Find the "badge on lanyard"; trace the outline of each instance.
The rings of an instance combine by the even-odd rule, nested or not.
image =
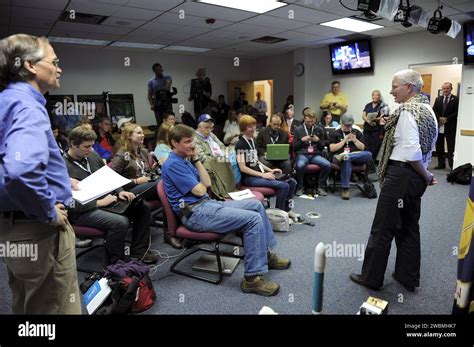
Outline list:
[[[314,147],[311,145],[309,145],[307,149],[307,150],[309,154],[313,154],[314,152]]]

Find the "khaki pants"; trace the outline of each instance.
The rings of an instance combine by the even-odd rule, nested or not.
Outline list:
[[[22,221],[12,224],[5,220],[0,220],[0,242],[6,244],[7,240],[11,248],[19,249],[19,245],[23,244],[37,247],[36,259],[30,257],[6,256],[5,260],[9,277],[9,284],[12,291],[12,310],[14,314],[81,314],[81,298],[78,286],[75,255],[75,237],[73,229],[69,224],[64,229],[54,226],[35,223],[26,223]]]

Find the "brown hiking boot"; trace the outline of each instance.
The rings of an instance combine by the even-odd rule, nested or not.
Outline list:
[[[350,198],[349,190],[347,189],[343,189],[341,193],[341,195],[342,199],[347,200],[351,199]]]
[[[291,264],[291,260],[283,258],[279,258],[275,253],[268,252],[268,268],[271,269],[281,270],[289,268]]]
[[[277,294],[279,290],[280,286],[276,283],[269,281],[267,281],[260,275],[254,278],[253,281],[249,281],[244,277],[241,282],[241,290],[246,293],[253,293],[264,296],[273,296]]]

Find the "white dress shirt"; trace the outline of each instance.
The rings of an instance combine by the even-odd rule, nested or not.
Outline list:
[[[418,125],[413,115],[407,111],[403,111],[400,115],[395,131],[394,138],[394,147],[390,159],[393,160],[405,162],[422,160],[426,169],[431,159],[431,151],[425,155],[422,154],[420,142]],[[425,107],[429,108],[431,114],[436,123],[436,117],[431,107],[424,105]]]

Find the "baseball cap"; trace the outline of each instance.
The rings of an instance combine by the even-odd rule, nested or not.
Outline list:
[[[206,122],[213,121],[211,122],[215,123],[215,120],[208,114],[202,114],[198,119],[198,124],[202,122]]]
[[[120,118],[117,122],[117,128],[120,129],[124,123],[131,122],[133,119],[133,117],[122,117],[124,118]]]
[[[340,120],[341,124],[348,125],[353,125],[354,123],[354,119],[352,115],[348,114],[343,114],[345,115],[342,115]]]

